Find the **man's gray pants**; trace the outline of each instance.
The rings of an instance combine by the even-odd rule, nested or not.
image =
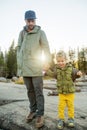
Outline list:
[[[42,76],[37,76],[39,77],[23,77],[25,85],[26,85],[27,89],[27,94],[29,99],[30,105],[30,112],[36,112],[37,110],[37,116],[41,116],[44,115],[44,102],[43,87],[43,81]]]

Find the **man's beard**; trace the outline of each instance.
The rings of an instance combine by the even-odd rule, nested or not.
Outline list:
[[[36,25],[29,25],[28,28],[29,30],[33,30],[35,26]]]

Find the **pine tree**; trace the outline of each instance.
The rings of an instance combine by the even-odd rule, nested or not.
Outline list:
[[[11,45],[7,54],[7,64],[8,74],[8,78],[11,78],[12,76],[16,76],[17,71],[17,67],[16,54],[16,50],[14,46],[14,40]]]

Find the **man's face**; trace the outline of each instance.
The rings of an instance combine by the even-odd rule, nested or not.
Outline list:
[[[30,19],[26,20],[25,19],[26,25],[27,25],[29,30],[33,30],[34,27],[36,23],[35,19],[29,20]]]

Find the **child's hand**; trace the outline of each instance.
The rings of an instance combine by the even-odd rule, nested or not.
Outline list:
[[[43,65],[43,71],[47,71],[50,67],[51,66],[47,63]]]
[[[80,71],[78,71],[77,74],[78,76],[82,76],[82,72]]]

